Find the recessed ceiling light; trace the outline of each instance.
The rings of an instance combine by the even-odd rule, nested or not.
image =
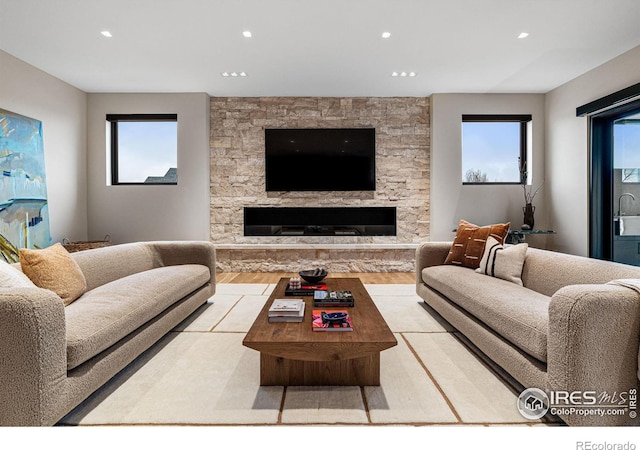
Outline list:
[[[527,37],[528,37],[529,33],[525,32],[521,32],[518,36],[518,39],[523,39]]]
[[[247,73],[243,71],[239,72],[233,71],[234,72],[230,72],[224,71],[226,72],[221,72],[221,76],[224,77],[248,77],[248,75]]]
[[[415,77],[417,76],[417,72],[408,72],[404,71],[400,72],[395,71],[391,73],[392,78],[393,77]]]
[[[252,35],[251,31],[247,30],[242,32],[243,36],[248,38],[252,37]]]
[[[383,32],[382,34],[382,38],[386,39],[390,37],[391,35],[391,33],[389,32]]]
[[[110,31],[106,30],[102,31],[101,30],[101,34],[105,37],[109,38],[113,37]]]

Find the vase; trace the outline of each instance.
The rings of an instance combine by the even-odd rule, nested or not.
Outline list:
[[[524,218],[523,221],[524,224],[529,226],[533,231],[534,227],[534,219],[535,207],[531,203],[527,203],[525,207],[523,207]]]

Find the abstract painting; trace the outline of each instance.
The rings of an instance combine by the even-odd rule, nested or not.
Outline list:
[[[46,183],[42,125],[40,121],[1,109],[0,111],[0,257],[9,262],[19,261],[18,248],[47,248],[51,243]]]

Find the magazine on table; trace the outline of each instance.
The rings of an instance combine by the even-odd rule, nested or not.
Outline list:
[[[346,310],[332,310],[314,309],[312,312],[312,325],[313,331],[353,331],[353,327],[350,315]]]

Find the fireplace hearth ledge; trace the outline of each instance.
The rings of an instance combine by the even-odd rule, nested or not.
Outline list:
[[[302,268],[311,267],[324,267],[331,273],[346,272],[411,272],[415,267],[415,258],[417,243],[311,243],[213,243],[216,248],[217,271],[226,272],[296,272]]]

